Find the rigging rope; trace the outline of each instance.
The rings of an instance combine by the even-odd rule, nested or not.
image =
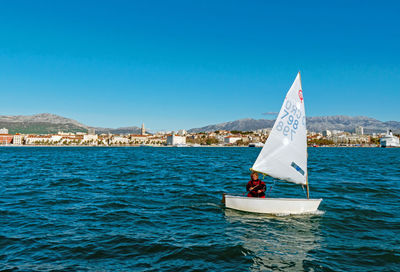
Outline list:
[[[269,189],[267,194],[265,195],[270,196],[271,195],[272,189],[275,185],[276,183],[276,179],[274,179],[274,183],[270,186],[270,189]]]
[[[303,183],[301,186],[302,186],[303,192],[304,193],[306,198],[307,198],[307,193],[305,191]]]

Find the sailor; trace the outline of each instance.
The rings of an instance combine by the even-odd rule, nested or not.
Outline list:
[[[247,184],[246,188],[248,193],[247,196],[250,197],[254,197],[265,198],[266,184],[262,181],[258,179],[258,175],[256,172],[252,172],[250,176],[251,176],[251,179]]]

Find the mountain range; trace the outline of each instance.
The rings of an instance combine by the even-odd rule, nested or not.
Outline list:
[[[140,128],[135,126],[118,128],[110,128],[92,127],[82,124],[75,120],[57,115],[48,113],[35,114],[37,115],[0,116],[0,128],[7,128],[10,134],[20,133],[25,134],[53,134],[60,131],[67,132],[88,132],[88,128],[94,128],[97,134],[107,133],[118,134],[136,134],[140,133]]]
[[[385,132],[390,128],[393,132],[400,133],[400,122],[392,121],[383,122],[369,117],[361,116],[354,116],[356,117],[339,115],[337,116],[308,117],[306,121],[308,131],[321,132],[325,130],[339,130],[349,132],[354,132],[356,127],[361,126],[364,128],[364,133],[375,133]],[[266,128],[272,128],[275,120],[265,119],[252,119],[248,118],[234,121],[211,125],[203,127],[190,129],[189,132],[207,132],[219,130],[229,130],[248,131]]]
[[[129,127],[113,128],[91,127],[72,119],[66,118],[58,115],[46,113],[31,115],[5,116],[7,115],[0,116],[0,128],[7,128],[10,134],[20,133],[27,134],[49,134],[56,133],[60,131],[67,132],[87,132],[89,128],[94,128],[97,134],[107,133],[118,134],[140,134],[140,128],[136,126]],[[340,130],[350,132],[354,132],[355,128],[359,126],[364,127],[364,133],[385,132],[389,129],[396,133],[400,133],[400,122],[396,121],[389,121],[385,122],[365,116],[345,116],[339,115],[335,116],[307,117],[307,129],[310,131],[320,132],[324,130]],[[248,118],[234,121],[210,125],[203,127],[190,129],[189,132],[208,132],[218,130],[229,130],[248,131],[266,128],[271,128],[276,120],[266,119],[252,119]]]

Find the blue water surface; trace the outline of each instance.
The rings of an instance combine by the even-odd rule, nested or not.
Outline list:
[[[309,148],[309,179],[312,198],[324,198],[317,214],[296,216],[275,216],[246,213],[223,208],[220,203],[222,192],[242,194],[249,179],[249,169],[259,153],[260,148],[172,148],[134,147],[102,148],[82,147],[2,147],[0,151],[0,271],[400,271],[400,149],[358,148]],[[271,197],[304,197],[302,186],[276,182],[266,177]]]

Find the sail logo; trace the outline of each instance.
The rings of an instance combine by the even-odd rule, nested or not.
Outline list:
[[[301,88],[298,92],[298,95],[301,101],[302,103],[303,101],[303,94]]]
[[[304,176],[305,173],[303,169],[298,165],[294,162],[292,162],[291,165],[294,169]]]

